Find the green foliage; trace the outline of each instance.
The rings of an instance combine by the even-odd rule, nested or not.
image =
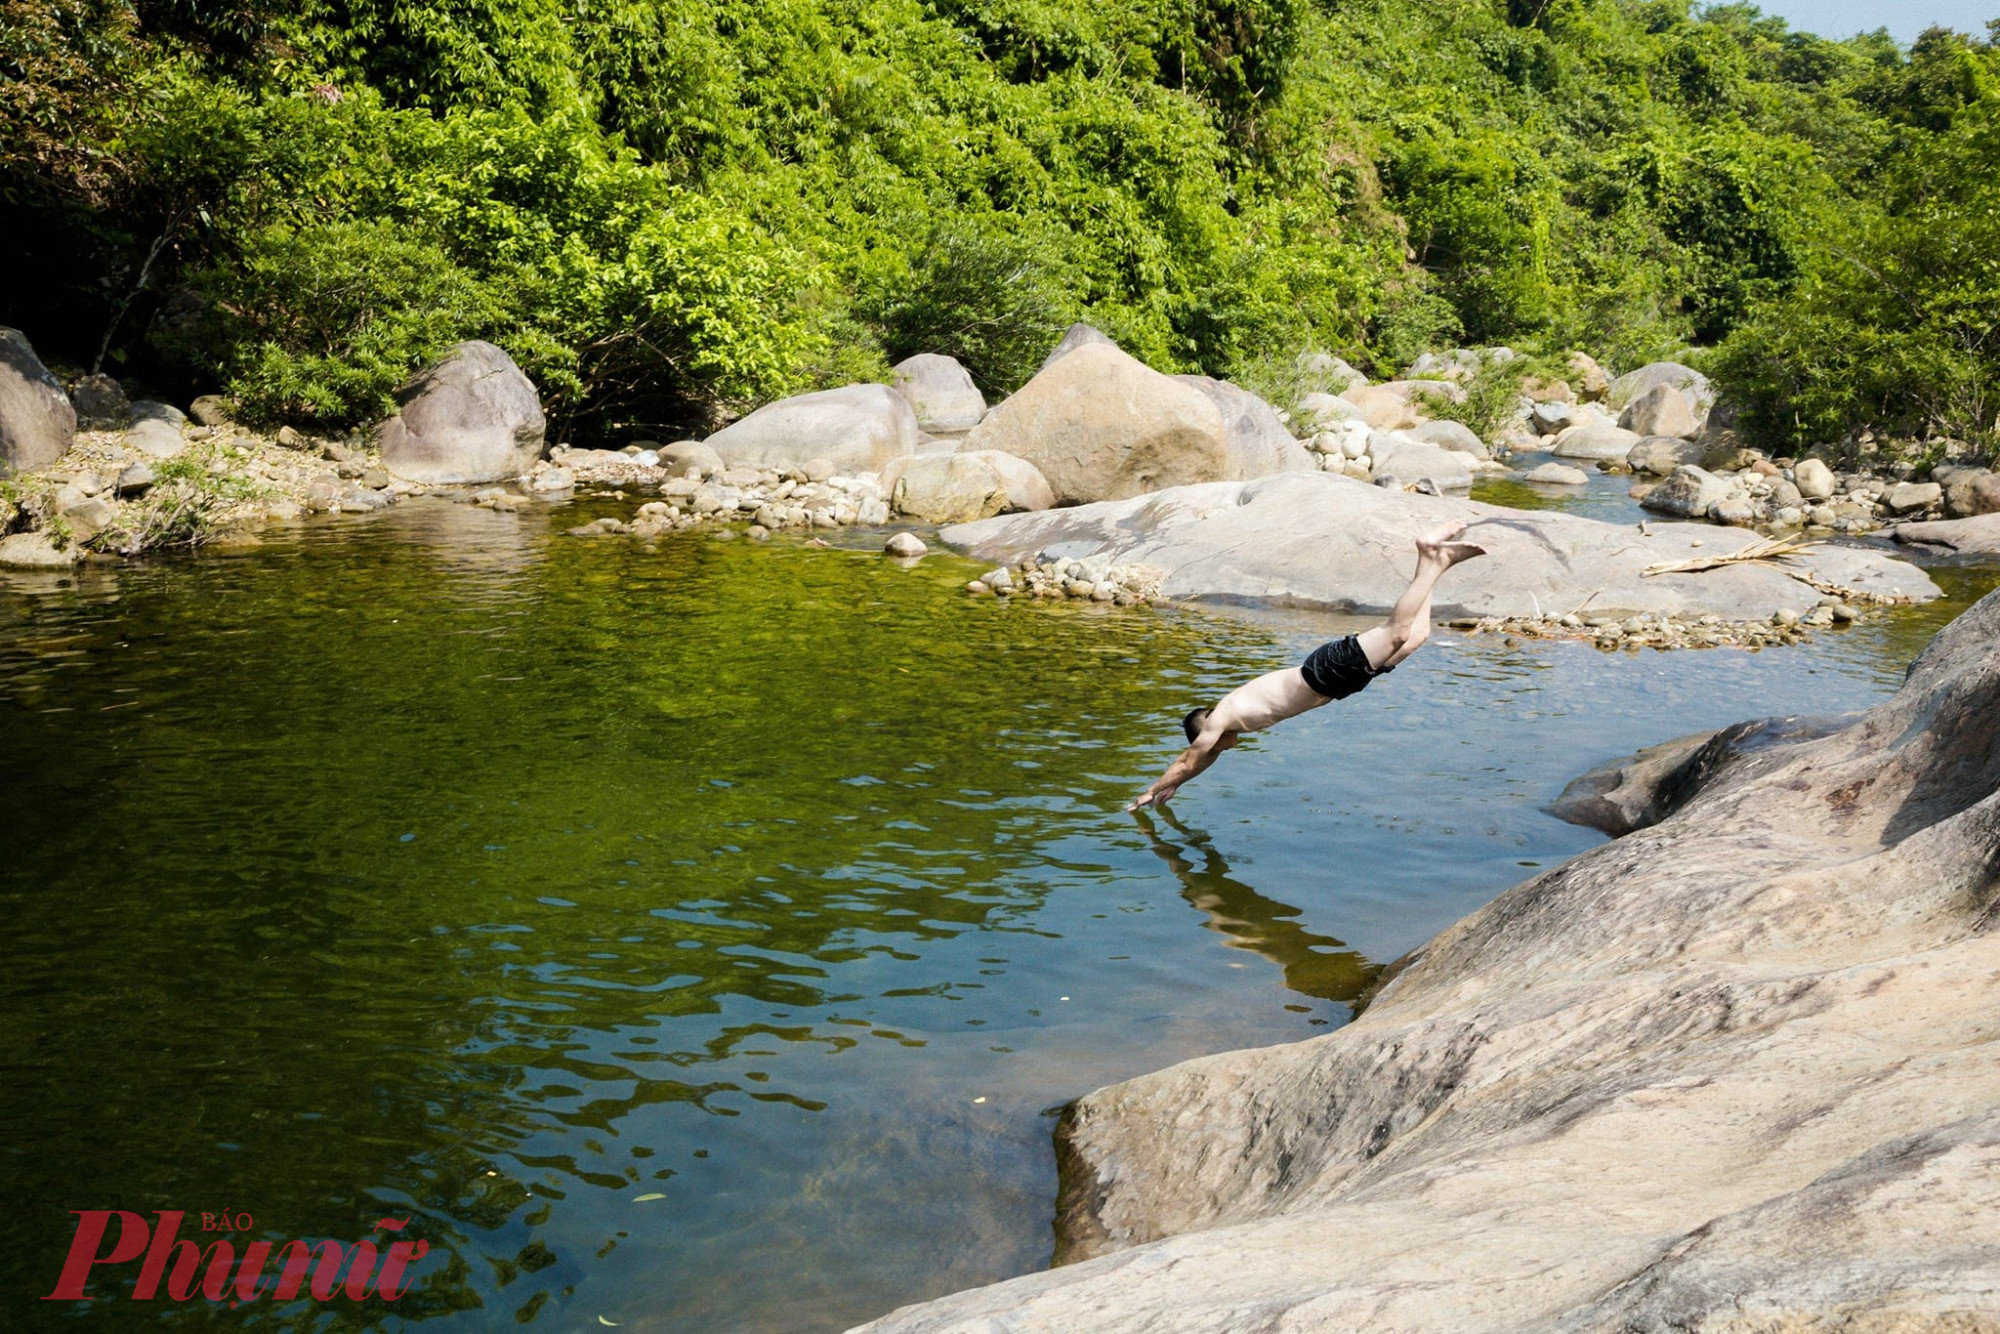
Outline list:
[[[45,342],[88,361],[96,343],[192,390],[228,385],[253,413],[332,427],[366,420],[400,378],[456,338],[486,335],[509,349],[542,387],[559,431],[603,435],[698,426],[760,398],[881,370],[912,351],[952,352],[995,394],[1019,384],[1069,318],[1088,318],[1159,369],[1255,376],[1307,346],[1335,347],[1381,374],[1458,341],[1585,347],[1616,365],[1723,342],[1722,373],[1766,430],[1821,431],[1867,418],[1991,429],[1979,220],[1964,181],[1991,176],[1971,140],[1996,73],[1992,43],[1934,31],[1905,53],[1879,36],[1830,43],[1738,4],[1699,8],[1682,0],[1101,0],[301,0],[0,0],[0,215],[38,248],[13,318],[59,331]],[[1873,299],[1842,253],[1885,258],[1902,295]]]

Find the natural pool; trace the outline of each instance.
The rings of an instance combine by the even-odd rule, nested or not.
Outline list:
[[[947,556],[905,570],[877,555],[686,535],[653,546],[555,536],[589,507],[509,515],[423,502],[289,531],[244,552],[0,584],[0,732],[9,827],[0,891],[7,929],[4,1249],[11,1324],[157,1325],[724,1330],[836,1329],[903,1303],[1045,1264],[1054,1184],[1047,1111],[1087,1089],[1198,1053],[1328,1032],[1375,969],[1537,868],[1599,841],[1539,811],[1571,776],[1644,743],[1754,715],[1856,709],[1886,696],[1937,625],[1995,580],[1989,570],[1944,571],[1951,603],[1879,618],[1796,651],[1604,655],[1584,646],[1443,635],[1387,682],[1247,745],[1185,791],[1172,825],[1119,811],[1176,749],[1178,715],[1345,625],[1333,618],[968,602],[956,589],[972,568]],[[324,1310],[125,1302],[112,1282],[90,1309],[31,1300],[54,1285],[77,1208],[250,1211],[265,1236],[359,1238],[384,1214],[409,1215],[435,1249],[395,1313],[335,1303]]]

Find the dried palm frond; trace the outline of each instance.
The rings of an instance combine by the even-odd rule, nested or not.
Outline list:
[[[1699,572],[1740,564],[1766,564],[1822,593],[1851,603],[1900,604],[1909,600],[1905,595],[1880,593],[1846,587],[1809,570],[1781,564],[1787,558],[1801,555],[1822,545],[1817,541],[1808,541],[1799,533],[1783,537],[1759,539],[1734,552],[1651,565],[1642,571],[1643,576]]]

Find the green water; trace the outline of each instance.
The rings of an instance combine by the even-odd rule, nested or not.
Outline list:
[[[1195,1054],[1328,1032],[1375,969],[1505,886],[1598,840],[1539,812],[1569,776],[1632,747],[1750,715],[1859,708],[1884,696],[1949,608],[1901,613],[1791,653],[1601,655],[1586,647],[1443,635],[1386,683],[1247,745],[1185,791],[1174,823],[1137,821],[1118,807],[1176,751],[1178,715],[1247,675],[1295,660],[1341,621],[967,601],[965,563],[683,535],[655,546],[555,536],[592,508],[504,515],[428,502],[293,530],[240,554],[0,581],[0,772],[9,820],[0,891],[6,926],[3,1246],[9,1326],[434,1329],[832,1330],[914,1300],[1045,1265],[1054,1185],[1048,1110],[1091,1088]],[[46,1303],[80,1208],[252,1212],[259,1236],[355,1239],[392,1213],[433,1244],[396,1309],[127,1301],[132,1265],[95,1280],[91,1305]],[[1950,571],[1955,606],[1993,583],[1990,571]]]

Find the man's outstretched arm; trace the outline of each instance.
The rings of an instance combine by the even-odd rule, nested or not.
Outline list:
[[[1179,787],[1192,777],[1206,770],[1224,749],[1223,740],[1228,734],[1218,730],[1213,733],[1205,731],[1175,759],[1162,776],[1125,809],[1134,811],[1146,806],[1159,806],[1172,799]]]

